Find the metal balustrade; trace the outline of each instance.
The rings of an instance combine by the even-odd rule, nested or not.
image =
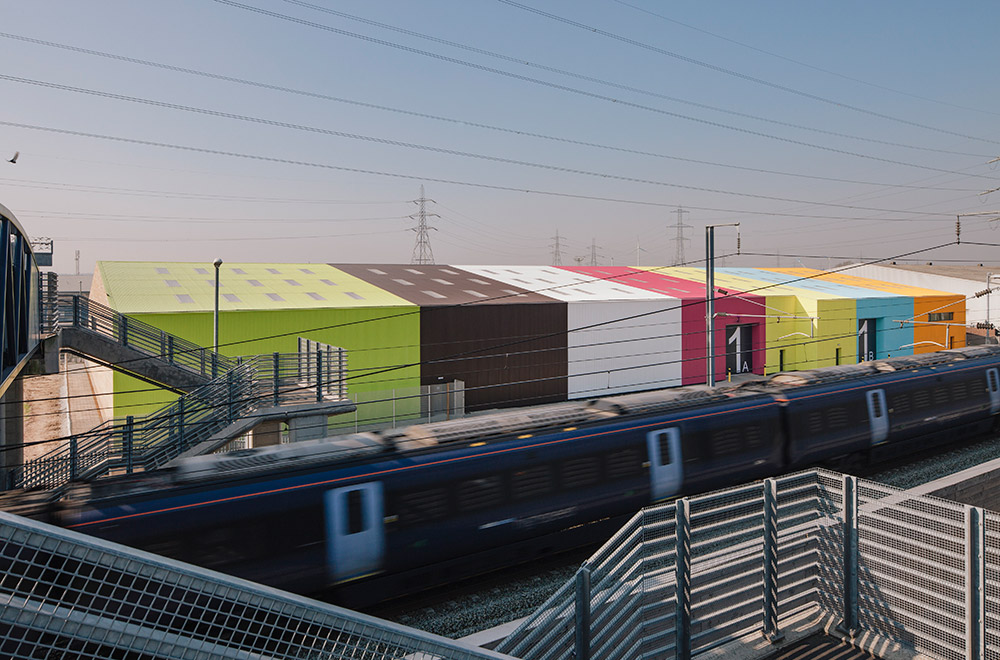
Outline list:
[[[871,643],[898,644],[935,658],[1000,658],[1000,514],[896,489],[819,469],[647,508],[637,515],[579,569],[577,574],[496,648],[500,651],[527,660],[604,660],[688,658],[750,634],[778,641],[789,619],[809,612],[839,622],[847,633]]]
[[[0,657],[16,659],[65,658],[142,660],[148,658],[187,660],[217,658],[321,659],[502,660],[507,656],[442,637],[76,533],[0,512]]]
[[[60,326],[86,330],[174,366],[202,376],[215,378],[224,374],[237,366],[238,359],[220,354],[173,335],[139,320],[119,313],[108,307],[79,294],[59,294],[58,299],[58,317]]]
[[[112,420],[88,432],[71,436],[65,444],[11,471],[9,488],[24,487],[59,488],[71,480],[158,468],[232,424],[262,408],[289,406],[342,399],[345,392],[346,359],[342,351],[337,356],[316,348],[306,353],[275,354],[236,358],[221,355],[117,312],[77,294],[59,295],[57,319],[60,327],[72,327],[96,333],[148,356],[201,375],[217,374],[214,379],[182,396],[175,402],[147,416]]]

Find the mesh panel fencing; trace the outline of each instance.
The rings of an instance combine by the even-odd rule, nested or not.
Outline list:
[[[383,658],[497,660],[506,656],[209,571],[0,512],[0,657],[22,659],[74,657],[100,659],[286,658],[291,659],[359,658],[378,660]]]

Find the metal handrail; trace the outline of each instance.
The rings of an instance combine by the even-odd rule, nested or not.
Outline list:
[[[88,432],[71,436],[66,443],[12,471],[9,487],[59,488],[74,479],[99,477],[114,473],[156,469],[257,409],[346,398],[346,359],[343,351],[328,351],[310,346],[309,352],[241,357],[224,356],[118,312],[78,294],[59,294],[55,317],[61,328],[71,327],[98,334],[153,358],[164,360],[174,366],[213,379],[159,410],[146,416],[111,420]]]

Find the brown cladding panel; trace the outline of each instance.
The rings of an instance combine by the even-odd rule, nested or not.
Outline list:
[[[466,382],[466,409],[472,411],[566,401],[568,389],[567,372],[567,304],[559,302],[539,303],[444,307],[422,307],[420,320],[421,330],[422,383],[427,385],[460,379]]]

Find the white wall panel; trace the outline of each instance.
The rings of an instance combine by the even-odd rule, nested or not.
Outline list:
[[[568,302],[568,392],[570,398],[583,398],[681,385],[681,311],[677,300],[664,297],[659,300],[638,301]],[[658,312],[637,318],[626,318],[650,312]]]

